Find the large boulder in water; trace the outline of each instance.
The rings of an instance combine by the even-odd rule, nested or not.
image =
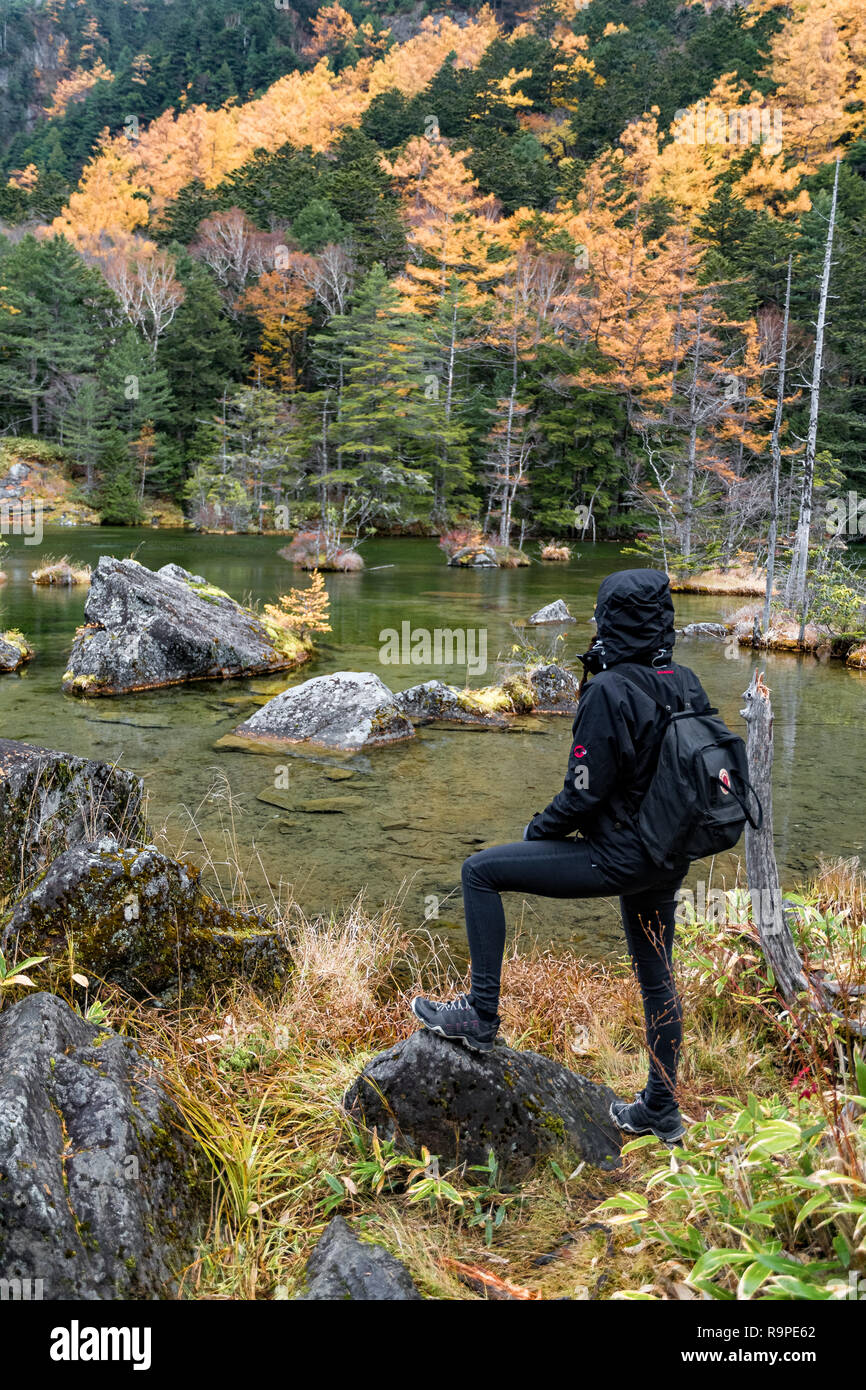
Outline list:
[[[104,762],[90,760],[12,740],[0,739],[0,898],[20,890],[58,855],[80,840],[111,835],[121,842],[145,838],[142,782],[137,776]]]
[[[380,1246],[359,1240],[342,1217],[336,1216],[331,1221],[312,1252],[306,1267],[306,1290],[299,1295],[298,1301],[416,1301],[422,1299],[408,1272],[398,1259]]]
[[[614,1094],[606,1087],[592,1083],[539,1054],[498,1046],[484,1055],[421,1030],[373,1059],[346,1093],[343,1104],[350,1116],[385,1139],[397,1137],[414,1153],[424,1147],[448,1164],[486,1165],[491,1150],[509,1179],[524,1178],[538,1159],[562,1148],[602,1170],[618,1167],[620,1136],[608,1113]]]
[[[179,1111],[167,1094],[154,1067],[129,1040],[81,1018],[57,997],[39,992],[0,1013],[0,1281],[19,1281],[30,1297],[51,1300],[117,1300],[172,1297],[177,1273],[189,1262],[208,1215],[208,1161],[192,1144]]]
[[[163,1001],[181,992],[185,1003],[203,996],[212,986],[229,983],[241,975],[265,987],[281,985],[287,970],[287,952],[280,934],[255,914],[230,911],[204,891],[197,868],[170,859],[153,846],[124,847],[108,837],[96,842],[81,841],[60,855],[0,923],[0,949],[22,955],[45,954],[62,963],[71,936],[77,970],[120,987],[135,997],[157,996]]]
[[[253,675],[294,668],[310,656],[309,645],[233,600],[228,594],[172,563],[154,572],[134,560],[102,557],[93,573],[85,607],[85,624],[76,634],[63,683],[66,692],[87,695],[110,695],[198,680]]]
[[[235,730],[235,736],[276,745],[306,743],[337,750],[356,751],[412,738],[415,732],[410,721],[397,705],[393,694],[375,674],[349,671],[313,678],[278,694]]]

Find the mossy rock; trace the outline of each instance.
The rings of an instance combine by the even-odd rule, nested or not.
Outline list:
[[[193,681],[262,674],[295,668],[311,657],[312,645],[236,602],[222,589],[172,563],[154,572],[134,560],[102,557],[93,573],[85,608],[86,625],[77,632],[63,680],[64,691],[78,695],[111,695]]]
[[[0,672],[13,672],[30,661],[35,653],[27,640],[19,630],[15,629],[3,632],[0,636]]]
[[[53,859],[78,841],[110,835],[122,844],[146,838],[142,783],[138,776],[112,765],[12,740],[0,739],[0,899],[22,891]]]
[[[81,842],[60,855],[0,923],[0,945],[6,954],[16,948],[19,955],[46,954],[51,958],[42,968],[43,975],[68,974],[68,953],[71,949],[76,968],[87,976],[118,985],[135,998],[154,996],[164,1001],[180,994],[186,1004],[205,998],[210,990],[244,976],[264,988],[280,987],[288,970],[287,952],[281,934],[256,914],[231,911],[211,897],[202,886],[197,868],[171,859],[151,845],[140,847],[122,846],[114,839],[104,838],[96,842]]]

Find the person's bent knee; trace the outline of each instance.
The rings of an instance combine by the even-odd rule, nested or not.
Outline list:
[[[486,851],[479,851],[467,858],[462,865],[461,876],[464,888],[481,889],[490,889],[493,885],[490,870],[490,850]]]

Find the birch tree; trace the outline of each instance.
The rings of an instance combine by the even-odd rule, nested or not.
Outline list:
[[[798,521],[786,594],[787,604],[800,616],[800,640],[802,643],[806,620],[806,593],[809,544],[812,520],[815,464],[821,379],[823,364],[824,340],[836,218],[840,161],[837,157],[820,288],[813,367],[810,389],[809,421],[802,475]]]

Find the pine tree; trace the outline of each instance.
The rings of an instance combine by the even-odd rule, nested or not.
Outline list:
[[[190,439],[201,420],[212,412],[229,383],[238,379],[241,371],[240,342],[224,312],[218,291],[207,270],[194,262],[178,248],[178,268],[186,295],[173,321],[161,339],[157,354],[157,365],[165,371],[173,398],[172,433],[181,441]]]
[[[337,496],[344,515],[359,524],[376,518],[408,520],[429,510],[429,476],[441,414],[440,403],[425,392],[430,347],[418,322],[399,308],[399,292],[388,283],[383,266],[376,265],[357,289],[348,314],[335,317],[316,343],[317,357],[332,362],[330,381],[323,375],[315,403],[322,410],[308,416],[309,444],[318,453],[319,465],[316,487],[327,496]]]
[[[119,430],[112,430],[106,437],[99,456],[100,483],[96,498],[96,504],[103,524],[121,526],[140,524],[142,511],[134,472],[134,468],[127,441]]]

